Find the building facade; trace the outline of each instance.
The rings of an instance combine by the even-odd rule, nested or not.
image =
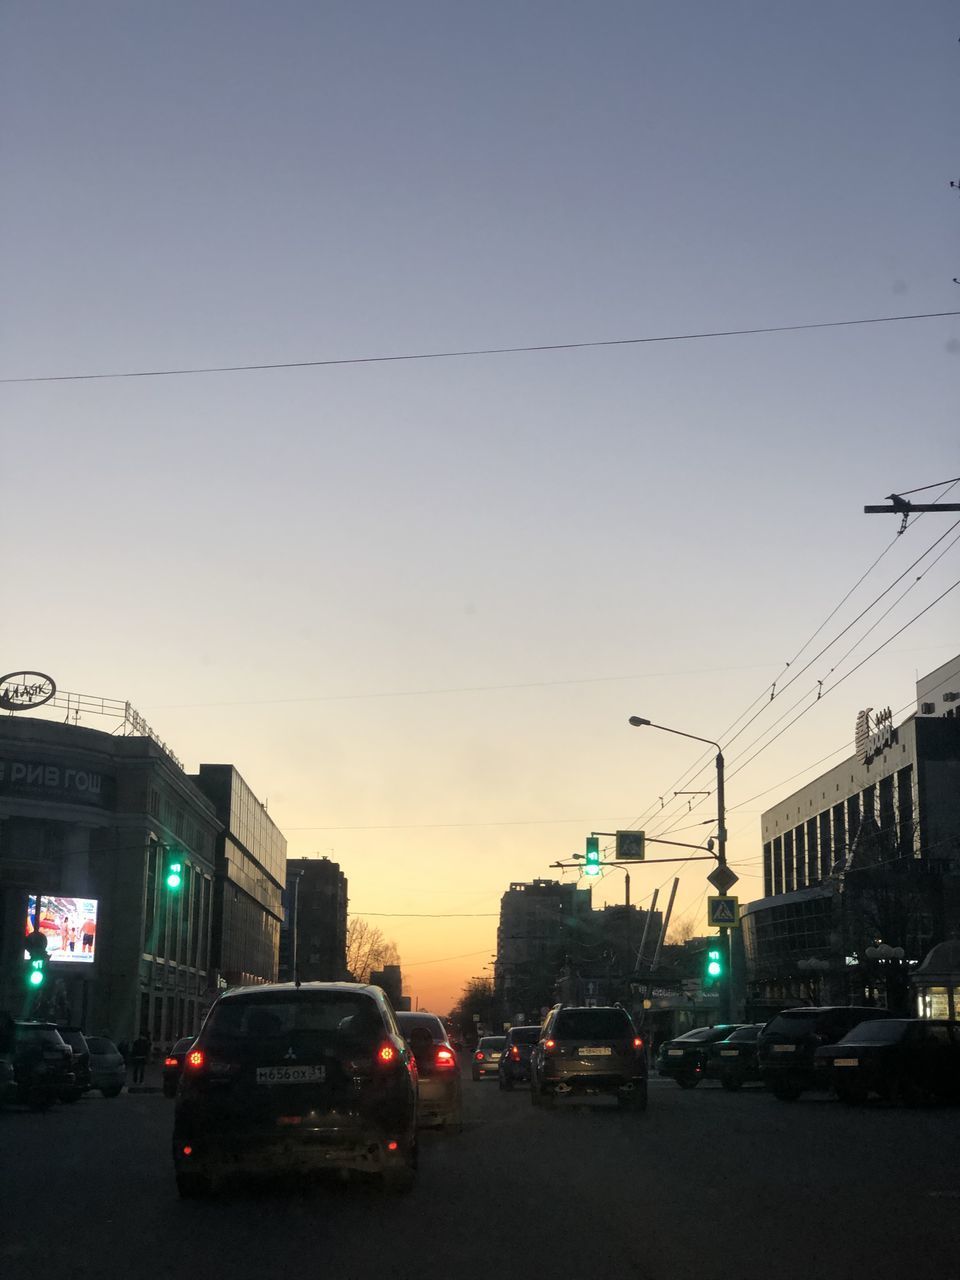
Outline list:
[[[282,913],[281,899],[286,871],[286,841],[263,805],[232,764],[202,764],[192,780],[214,805],[221,828],[216,844],[212,952],[212,966],[218,973],[221,986],[244,985],[277,981],[279,938]]]
[[[868,999],[878,996],[878,985],[889,988],[898,1002],[905,998],[907,970],[960,923],[960,656],[917,682],[917,711],[897,726],[889,713],[859,715],[855,754],[761,815],[765,897],[745,907],[742,918],[749,996],[756,1012],[789,999]],[[879,967],[866,951],[884,943],[905,952],[898,972],[888,963]]]
[[[7,716],[0,719],[0,1007],[16,1015],[51,1017],[129,1042],[142,1030],[160,1045],[195,1030],[217,991],[211,963],[215,844],[221,827],[213,805],[163,747],[149,737],[118,737],[103,731],[30,717]],[[32,920],[48,936],[49,979],[40,992],[27,996],[22,952],[32,898]],[[181,885],[174,893],[166,887],[163,875],[166,849],[177,849],[182,865]]]
[[[326,858],[300,858],[286,861],[286,888],[284,898],[284,917],[280,940],[280,979],[287,982],[298,976],[301,981],[338,981],[347,978],[346,945],[348,903],[348,881],[338,865]]]
[[[496,999],[507,1021],[515,1021],[521,1012],[524,1018],[539,1021],[542,1009],[552,1004],[558,975],[567,957],[592,939],[591,889],[578,889],[575,884],[539,879],[529,883],[513,882],[502,896],[494,976]]]

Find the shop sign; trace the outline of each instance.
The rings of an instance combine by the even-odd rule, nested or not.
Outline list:
[[[115,801],[115,781],[113,777],[88,769],[37,761],[14,759],[0,759],[0,797],[20,796],[19,797],[112,808]]]
[[[15,712],[36,708],[52,700],[56,693],[56,685],[52,678],[40,672],[32,671],[21,671],[0,676],[0,709]]]
[[[890,707],[881,710],[871,719],[872,708],[867,708],[859,712],[856,723],[855,740],[856,754],[861,764],[867,765],[884,751],[898,742],[898,732],[893,723],[893,714]]]

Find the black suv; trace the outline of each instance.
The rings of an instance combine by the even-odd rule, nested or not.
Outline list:
[[[644,1111],[647,1103],[647,1061],[643,1040],[637,1034],[629,1014],[620,1006],[596,1007],[573,1007],[558,1005],[548,1014],[531,1054],[531,1098],[534,1105],[552,1105],[557,1097],[603,1093],[615,1096],[621,1107]]]
[[[782,1011],[765,1026],[757,1041],[758,1062],[763,1082],[780,1101],[794,1101],[807,1089],[823,1087],[823,1079],[814,1071],[815,1051],[821,1045],[834,1044],[862,1022],[896,1016],[887,1010],[875,1007],[832,1006],[828,1007],[799,1007]]]
[[[398,1027],[391,1007],[381,988],[359,984],[321,982],[240,987],[221,996],[186,1056],[175,1107],[173,1155],[178,1190],[182,1197],[196,1197],[211,1191],[221,1177],[234,1173],[309,1173],[325,1169],[375,1173],[387,1188],[403,1192],[413,1185],[416,1167],[417,1073],[415,1059]]]
[[[15,1021],[13,1025],[13,1041],[11,1055],[17,1100],[36,1109],[44,1108],[76,1086],[71,1049],[63,1040],[57,1027],[51,1023],[24,1021]]]
[[[73,1055],[74,1084],[63,1089],[60,1094],[61,1101],[70,1102],[76,1101],[91,1089],[91,1071],[89,1046],[83,1033],[77,1027],[59,1026],[58,1029],[61,1037],[70,1048]]]
[[[514,1026],[507,1032],[498,1068],[498,1083],[501,1090],[510,1091],[516,1082],[528,1082],[530,1078],[530,1060],[533,1047],[540,1038],[540,1026]]]

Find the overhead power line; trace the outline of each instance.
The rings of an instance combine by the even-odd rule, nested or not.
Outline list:
[[[407,353],[293,361],[135,370],[94,373],[54,374],[0,378],[0,383],[40,383],[186,376],[403,362],[480,357],[509,354],[540,353],[687,341],[895,323],[960,316],[960,311],[944,311],[805,323],[610,339]]]

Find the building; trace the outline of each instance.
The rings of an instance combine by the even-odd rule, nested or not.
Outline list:
[[[286,841],[267,811],[232,764],[202,764],[192,780],[214,805],[221,828],[216,844],[214,903],[212,934],[212,966],[218,973],[221,985],[245,985],[277,981],[281,902],[286,869]]]
[[[287,982],[298,976],[301,981],[337,981],[347,978],[346,955],[347,913],[348,907],[347,879],[338,865],[326,858],[301,858],[286,861],[286,889],[284,897],[284,915],[280,943],[280,979]]]
[[[0,719],[0,1007],[19,1015],[53,1017],[83,1025],[86,1030],[130,1041],[142,1030],[160,1045],[195,1030],[217,991],[210,951],[214,895],[214,858],[220,825],[214,805],[188,776],[173,755],[135,718],[142,731],[129,736],[28,716],[7,715]],[[49,976],[39,993],[26,995],[23,952],[32,897],[32,919],[48,940]],[[163,875],[167,848],[177,850],[182,869],[179,889],[168,889]]]
[[[575,884],[539,879],[530,883],[514,882],[502,896],[494,977],[497,1000],[507,1021],[516,1021],[521,1013],[524,1019],[539,1020],[542,1009],[553,1004],[555,985],[561,968],[568,955],[594,940],[591,931],[591,889],[577,889]]]
[[[872,707],[857,716],[855,754],[762,814],[764,898],[745,907],[742,918],[749,1000],[755,1013],[793,999],[882,999],[888,988],[899,1005],[906,1001],[908,969],[960,922],[960,663],[958,656],[917,682],[917,711],[897,726],[888,710],[872,717]],[[883,944],[903,948],[903,972],[895,973],[889,962],[878,963],[867,951]]]
[[[403,982],[400,964],[386,964],[382,969],[371,971],[369,982],[372,985],[381,987],[386,993],[396,1011],[410,1011],[410,997],[403,995],[402,990]]]

